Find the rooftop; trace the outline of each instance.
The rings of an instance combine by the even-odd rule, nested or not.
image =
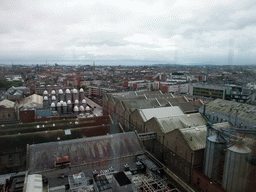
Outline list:
[[[181,109],[177,106],[173,106],[175,107],[164,107],[156,108],[144,109],[140,109],[138,110],[142,117],[144,121],[145,122],[153,117],[161,118],[162,117],[167,117],[171,116],[184,115],[184,114]]]
[[[13,102],[7,99],[2,100],[4,101],[0,101],[0,106],[4,106],[6,108],[14,108],[15,104],[15,102]]]
[[[237,112],[237,118],[251,123],[256,125],[256,107],[248,104],[244,104],[232,101],[229,101],[220,99],[216,99],[216,100],[209,102],[206,106],[206,110],[222,114],[228,116],[235,116]]]
[[[56,157],[69,156],[72,165],[77,165],[112,159],[122,156],[127,156],[139,154],[143,153],[143,149],[139,142],[137,137],[134,132],[127,132],[129,133],[124,133],[109,135],[95,137],[85,138],[73,140],[54,142],[41,144],[31,145],[29,147],[29,170],[32,172],[54,169],[54,161]]]

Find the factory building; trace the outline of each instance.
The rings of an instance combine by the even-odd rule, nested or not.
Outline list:
[[[199,108],[199,112],[204,113],[207,118],[212,122],[216,123],[218,122],[229,121],[237,127],[242,128],[255,129],[256,121],[255,116],[256,118],[256,107],[248,104],[244,104],[233,101],[229,101],[220,99],[215,100],[208,103],[203,107]]]

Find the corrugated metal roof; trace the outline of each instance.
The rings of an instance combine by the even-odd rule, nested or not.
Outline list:
[[[175,107],[163,107],[157,108],[143,109],[139,109],[139,112],[144,121],[145,122],[152,118],[153,117],[158,117],[156,118],[165,117],[173,116],[182,115],[184,114],[181,109],[177,106],[173,106]]]
[[[206,125],[202,125],[202,126],[193,127],[191,128],[181,129],[179,130],[183,136],[190,148],[194,151],[202,149],[204,149],[206,145],[206,135],[207,129]],[[233,125],[228,122],[224,122],[220,123],[217,123],[212,126],[218,129],[227,129],[233,127],[231,126]]]
[[[30,96],[25,98],[25,100],[24,98],[19,106],[20,109],[22,107],[27,108],[42,108],[43,106],[43,96],[37,95],[38,94],[34,94]]]
[[[108,160],[121,157],[140,154],[144,153],[144,151],[140,144],[136,135],[134,132],[128,132],[124,133],[109,135],[94,137],[71,140],[56,142],[40,144],[32,145],[29,146],[29,169],[31,173],[44,170],[53,169],[54,167],[54,161],[56,157],[69,156],[71,165],[79,165],[87,163],[92,163],[98,161]]]
[[[125,108],[130,110],[131,112],[135,110],[136,109],[142,109],[155,107],[159,107],[159,105],[156,100],[147,100],[143,99],[145,100],[129,100],[123,101],[123,104]]]
[[[180,129],[180,131],[182,134],[185,140],[191,149],[191,150],[195,151],[197,150],[204,149],[206,144],[206,136],[207,128],[205,127],[194,127],[192,128]]]
[[[206,106],[206,110],[207,110],[218,113],[228,116],[236,116],[236,110],[238,110],[237,114],[237,118],[248,122],[256,124],[256,107],[251,105],[239,103],[237,102],[224,100],[220,99],[216,99],[216,100],[209,102]]]
[[[6,108],[14,108],[15,104],[15,102],[13,102],[7,99],[2,100],[4,101],[0,101],[0,106],[4,106]]]
[[[206,121],[200,113],[194,113],[194,114],[175,116],[170,117],[156,118],[156,122],[157,120],[163,133],[167,133],[172,131],[176,129],[181,129],[186,128],[199,126],[207,124],[206,123]]]

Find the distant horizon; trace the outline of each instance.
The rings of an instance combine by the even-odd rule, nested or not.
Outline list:
[[[77,66],[82,65],[89,65],[93,66],[93,63],[95,63],[95,66],[120,66],[118,65],[125,66],[142,66],[163,65],[179,65],[188,66],[186,65],[193,66],[199,65],[202,66],[228,66],[228,64],[220,64],[200,63],[174,63],[162,61],[139,60],[46,60],[48,61],[44,60],[37,59],[39,60],[35,60],[31,59],[33,60],[18,60],[20,61],[14,60],[0,60],[0,65],[47,65],[45,64],[52,66],[56,64],[61,65],[71,66],[73,65]],[[229,66],[243,66],[247,65],[248,66],[252,66],[256,65],[256,64],[233,64]]]
[[[102,1],[92,1],[76,0],[72,1],[54,0],[27,0],[21,1],[15,0],[7,1],[0,1],[0,62],[7,64],[44,64],[46,59],[52,66],[55,62],[64,65],[90,64],[94,61],[100,65],[150,65],[160,63],[164,64],[193,65],[229,65],[256,64],[256,38],[254,34],[256,30],[256,7],[253,1],[244,0],[236,1],[228,0],[224,1],[182,0],[156,0],[118,1],[114,0]]]

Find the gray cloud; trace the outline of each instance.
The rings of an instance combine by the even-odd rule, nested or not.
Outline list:
[[[178,1],[111,1],[97,1],[93,2],[80,0],[70,1],[56,0],[52,1],[28,0],[21,1],[17,0],[0,0],[0,59],[38,59],[42,58],[63,59],[120,59],[156,60],[170,62],[174,61],[176,49],[179,53],[179,63],[186,63],[227,63],[229,44],[230,38],[235,40],[234,49],[235,57],[234,62],[239,62],[247,57],[251,63],[255,63],[255,59],[251,59],[255,52],[256,39],[254,35],[256,19],[256,8],[253,1],[249,0],[235,1],[202,1],[198,0],[190,1],[186,0]]]

